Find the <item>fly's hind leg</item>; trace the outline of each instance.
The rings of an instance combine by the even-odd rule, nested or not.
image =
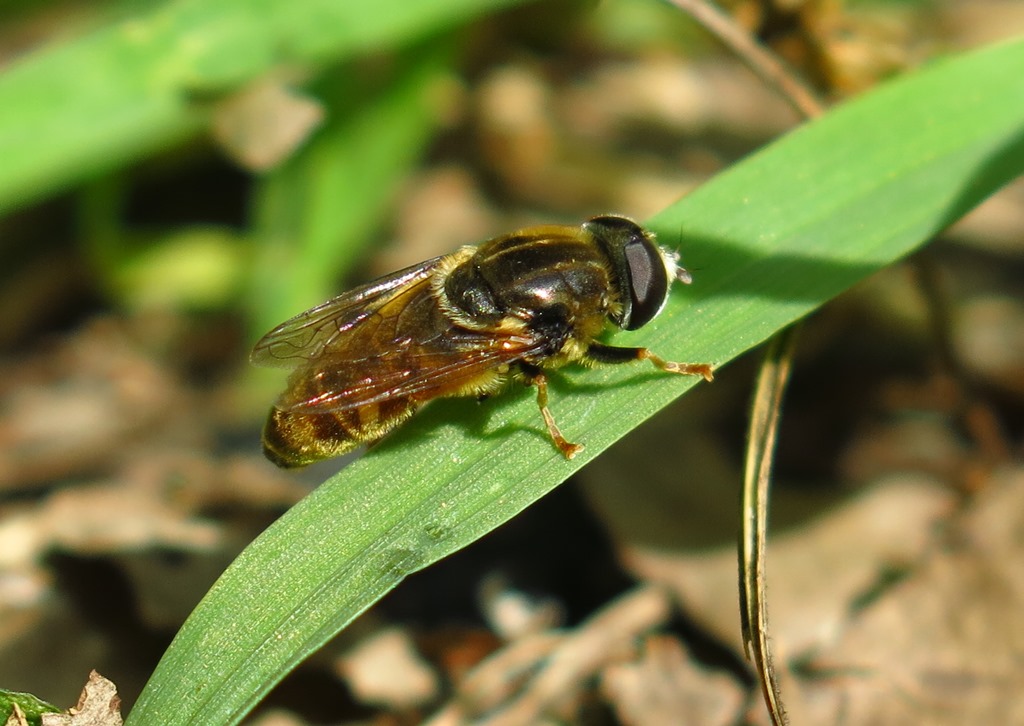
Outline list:
[[[587,356],[597,362],[615,364],[647,360],[662,371],[686,375],[699,375],[709,382],[713,381],[713,370],[710,364],[682,363],[664,360],[646,348],[634,347],[620,347],[610,346],[599,343],[591,343],[587,349]]]
[[[569,442],[562,434],[556,424],[553,416],[548,408],[548,393],[547,378],[539,368],[521,362],[520,369],[528,384],[537,387],[537,402],[549,434],[554,444],[567,459],[571,459],[583,449],[583,445]]]

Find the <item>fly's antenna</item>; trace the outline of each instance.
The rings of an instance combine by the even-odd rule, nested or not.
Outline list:
[[[675,270],[674,278],[679,282],[688,285],[692,283],[692,276],[690,272],[679,263],[681,255],[678,249],[681,246],[683,238],[683,223],[680,221],[677,237],[676,249],[671,250],[672,259],[673,259]]]

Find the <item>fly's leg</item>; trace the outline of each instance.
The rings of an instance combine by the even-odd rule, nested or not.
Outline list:
[[[548,391],[547,378],[541,370],[528,364],[520,364],[521,370],[527,380],[528,384],[536,386],[537,390],[537,403],[549,434],[554,444],[567,459],[572,459],[577,454],[584,449],[584,445],[571,443],[563,436],[556,423],[553,416],[548,408]]]
[[[547,405],[548,397],[547,378],[542,372],[534,377],[532,382],[537,388],[537,402],[550,436],[555,445],[567,459],[572,459],[577,454],[584,449],[584,445],[572,443],[566,440],[560,431]]]
[[[634,347],[620,347],[610,346],[599,343],[591,343],[587,350],[587,356],[596,362],[614,364],[618,364],[644,360],[648,360],[659,369],[668,372],[686,375],[699,375],[709,382],[713,380],[713,370],[710,364],[683,363],[664,360],[646,348]]]

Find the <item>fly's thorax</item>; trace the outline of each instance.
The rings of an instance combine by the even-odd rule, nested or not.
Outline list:
[[[606,257],[578,227],[544,227],[545,234],[514,234],[484,242],[472,257],[462,260],[443,275],[443,299],[458,319],[471,322],[474,327],[494,326],[509,320],[520,320],[530,328],[533,321],[548,324],[555,318],[572,321],[578,318],[607,316],[609,307],[616,305],[615,293],[610,289],[611,275]]]
[[[466,246],[449,256],[433,275],[432,284],[433,293],[441,309],[455,324],[472,329],[487,329],[497,324],[504,315],[493,295],[493,291],[479,279],[474,261],[478,248]]]

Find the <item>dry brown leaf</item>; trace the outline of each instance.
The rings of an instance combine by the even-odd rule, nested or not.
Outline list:
[[[69,710],[68,714],[42,714],[41,726],[122,726],[123,722],[120,712],[121,702],[114,684],[96,672],[92,671],[79,699],[77,706]]]
[[[253,171],[264,171],[274,167],[290,156],[323,121],[324,111],[319,102],[278,81],[263,81],[233,95],[219,104],[213,117],[212,133],[227,154],[244,167]]]
[[[1024,618],[1024,470],[1000,473],[945,533],[934,525],[953,516],[952,495],[931,484],[901,480],[876,487],[819,521],[770,541],[768,558],[770,633],[784,681],[783,697],[790,711],[807,723],[857,726],[911,724],[1024,723],[1024,704],[1017,695],[1024,691]],[[700,556],[678,555],[632,547],[626,557],[635,573],[672,586],[691,616],[741,652],[735,605],[723,609],[722,602],[735,603],[735,554],[730,550]],[[898,578],[887,583],[886,571]]]
[[[1018,397],[1024,396],[1024,307],[1019,298],[1019,290],[999,292],[994,290],[988,290],[958,307],[954,328],[954,341],[959,356],[972,375],[1000,387]]]
[[[851,602],[872,588],[886,571],[919,559],[928,543],[933,522],[952,508],[952,495],[931,483],[903,478],[871,489],[813,523],[769,540],[767,569],[771,636],[779,660],[812,650],[833,638],[845,619]],[[705,553],[675,552],[626,545],[623,556],[627,567],[641,578],[667,585],[679,598],[689,616],[741,654],[735,548],[729,547]]]
[[[137,549],[141,547],[167,546],[185,550],[210,550],[220,543],[220,526],[212,522],[205,522],[189,516],[168,499],[163,488],[156,490],[141,485],[131,486],[116,484],[69,488],[55,493],[39,510],[38,532],[48,540],[49,545],[80,553],[105,553]]]
[[[479,587],[479,601],[481,612],[492,632],[505,641],[516,641],[530,634],[552,630],[563,624],[565,617],[561,603],[555,599],[531,595],[516,588],[504,575],[496,573],[485,578]]]
[[[362,641],[337,663],[335,671],[346,680],[355,698],[362,703],[384,706],[401,710],[411,708],[433,700],[437,697],[440,685],[437,674],[423,659],[416,650],[414,643],[406,630],[397,628],[389,628],[377,632]]]
[[[300,718],[291,712],[278,709],[273,709],[262,713],[246,722],[253,726],[306,726],[309,722]]]
[[[472,714],[484,713],[511,699],[525,681],[567,636],[564,632],[534,633],[512,642],[483,660],[457,684],[457,695],[451,702],[443,707],[427,722],[425,726],[454,726],[472,721]]]
[[[487,238],[504,228],[479,188],[479,181],[465,168],[450,164],[421,171],[405,182],[395,219],[394,239],[397,243],[375,253],[369,273],[383,275],[437,255],[446,254],[459,245]]]
[[[3,726],[29,726],[27,719],[19,706],[15,702],[11,713]]]
[[[615,709],[619,720],[627,726],[655,726],[659,724],[699,724],[703,726],[725,726],[739,722],[747,696],[745,688],[732,676],[711,672],[694,662],[677,638],[664,635],[654,635],[646,639],[641,659],[634,662],[614,664],[607,667],[602,676],[602,691]]]
[[[573,710],[590,681],[608,665],[632,656],[638,638],[665,623],[672,613],[667,593],[657,587],[638,587],[619,597],[574,630],[532,634],[513,642],[484,661],[459,685],[457,698],[436,713],[428,723],[432,726],[458,726],[469,723],[490,726],[511,726],[540,724],[553,717],[560,722]]]
[[[659,588],[640,587],[616,599],[565,637],[551,653],[537,675],[526,684],[521,694],[484,721],[489,726],[508,726],[537,723],[547,714],[556,713],[577,698],[586,683],[605,666],[631,654],[636,637],[664,624],[670,616],[671,609],[667,594]]]
[[[154,436],[175,443],[196,444],[196,428],[179,426],[189,404],[189,395],[160,364],[143,354],[128,334],[125,325],[109,319],[96,319],[59,345],[0,367],[0,451],[0,491],[15,487],[22,489],[111,468],[142,441]]]
[[[835,645],[819,652],[807,665],[802,691],[805,702],[814,705],[813,722],[880,726],[912,723],[933,726],[1024,723],[1024,669],[1024,531],[1024,471],[1017,470],[999,475],[942,540],[942,546],[906,578],[851,617]]]

